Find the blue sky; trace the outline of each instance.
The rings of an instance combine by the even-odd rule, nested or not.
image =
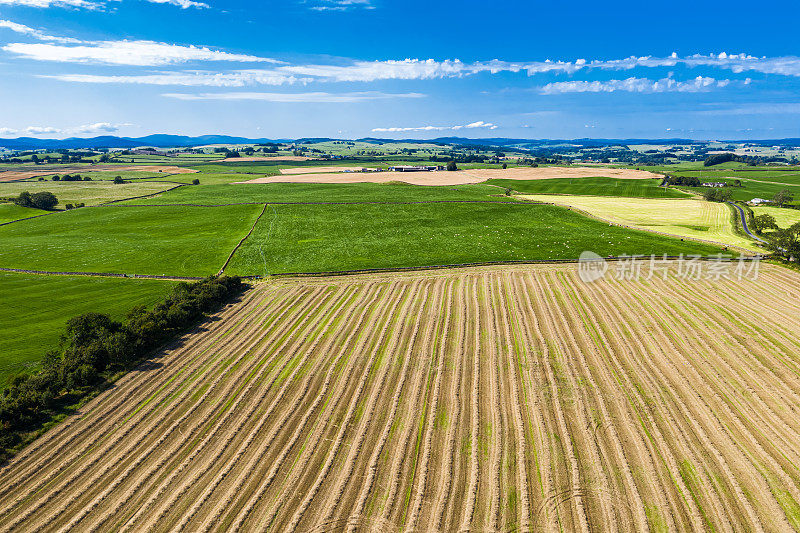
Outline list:
[[[796,25],[800,9],[796,1],[774,1],[764,5],[741,2],[584,2],[559,3],[534,0],[514,2],[383,0],[0,0],[0,137],[33,136],[54,138],[108,134],[135,136],[157,133],[197,135],[215,133],[269,138],[338,137],[428,138],[445,136],[545,138],[659,138],[734,139],[800,137],[800,64]]]

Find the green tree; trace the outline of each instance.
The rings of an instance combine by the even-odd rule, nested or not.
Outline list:
[[[192,184],[194,185],[198,185],[200,184],[200,180],[197,178],[196,178],[192,180]]]
[[[772,201],[780,207],[783,207],[787,203],[792,202],[793,196],[792,192],[788,189],[783,189],[774,195]]]
[[[457,171],[458,169],[456,162],[451,160],[447,163],[446,168],[447,171]]]
[[[771,229],[775,230],[779,229],[775,219],[773,216],[765,213],[754,217],[753,220],[753,225],[756,232],[760,234],[764,231]]]
[[[800,261],[800,223],[797,223],[785,229],[780,229],[769,235],[768,242],[768,248],[778,255],[782,256],[791,261]]]
[[[125,183],[122,177],[120,176],[116,176],[113,181],[114,184],[121,184]]]
[[[31,194],[27,191],[23,191],[14,201],[15,204],[22,207],[33,207],[33,203],[32,201]]]
[[[40,209],[47,210],[51,210],[58,204],[58,200],[54,194],[50,192],[39,192],[31,195],[31,201],[34,207]]]

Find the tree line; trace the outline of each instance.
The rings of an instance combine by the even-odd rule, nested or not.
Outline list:
[[[154,350],[189,328],[206,314],[214,311],[245,288],[239,277],[208,277],[200,282],[178,284],[165,299],[150,309],[140,306],[133,308],[122,322],[113,320],[108,315],[91,312],[73,318],[68,321],[58,347],[45,354],[40,372],[16,376],[0,397],[0,459],[10,456],[10,449],[22,442],[23,435],[37,429],[61,410],[62,406],[72,404],[110,385],[109,377],[115,372],[128,369],[154,354]]]

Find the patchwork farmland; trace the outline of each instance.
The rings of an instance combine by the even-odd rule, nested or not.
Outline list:
[[[342,278],[272,280],[261,284],[150,363],[131,373],[22,451],[0,470],[0,531],[270,530],[275,531],[512,530],[559,531],[723,530],[776,531],[800,528],[800,336],[800,276],[787,269],[766,265],[757,280],[663,280],[580,282],[573,266],[510,267]]]

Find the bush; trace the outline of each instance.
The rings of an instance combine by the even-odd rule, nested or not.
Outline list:
[[[60,180],[60,176],[56,175],[55,175],[51,177],[51,180],[54,181],[58,181]]]
[[[92,178],[88,176],[84,176],[86,177],[83,177],[83,181],[92,181]]]
[[[446,166],[446,170],[449,171],[457,171],[458,169],[455,161],[449,161]]]
[[[114,184],[124,184],[125,182],[121,176],[116,176],[113,181]]]
[[[192,180],[192,185],[198,185],[200,184],[200,180],[197,178],[196,178]]]
[[[65,205],[65,208],[68,210],[70,210],[74,208],[74,205],[70,203],[69,203]]]
[[[27,207],[47,210],[51,210],[59,203],[56,197],[53,193],[47,192],[40,192],[32,194],[27,191],[23,191],[18,197],[14,199],[14,203],[22,207]]]

